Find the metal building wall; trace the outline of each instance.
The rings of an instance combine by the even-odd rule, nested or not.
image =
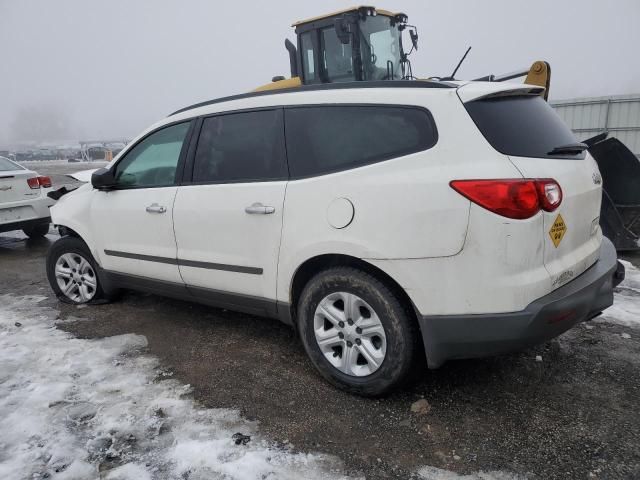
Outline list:
[[[603,132],[607,132],[621,141],[636,155],[640,155],[640,94],[631,95],[604,97],[595,97],[556,101],[550,102],[560,116],[575,133],[580,141]]]

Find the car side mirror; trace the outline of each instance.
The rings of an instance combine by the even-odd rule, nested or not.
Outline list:
[[[112,169],[100,168],[93,173],[91,177],[91,183],[93,187],[99,190],[108,190],[113,188],[116,186],[116,182]]]

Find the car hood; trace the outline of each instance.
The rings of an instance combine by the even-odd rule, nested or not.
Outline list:
[[[91,181],[91,177],[94,172],[99,169],[91,169],[87,170],[84,170],[69,174],[66,175],[66,176],[79,181],[82,182],[87,183]]]

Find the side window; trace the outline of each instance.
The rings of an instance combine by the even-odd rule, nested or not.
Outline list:
[[[437,131],[432,116],[428,111],[418,108],[394,106],[345,106],[327,106],[291,108],[286,110],[286,139],[290,173],[293,178],[312,176],[356,167],[429,149],[437,143]]]
[[[310,31],[305,33],[301,34],[301,54],[302,58],[303,68],[304,77],[307,82],[312,81],[316,79],[315,64],[313,45]]]
[[[191,122],[185,122],[168,127],[151,134],[134,146],[115,167],[115,178],[119,186],[126,187],[151,187],[170,186],[176,184],[176,171],[183,143]]]
[[[206,118],[203,123],[195,155],[193,177],[193,183],[222,183],[277,180],[285,179],[288,175],[284,150],[284,141],[282,109],[228,114]]]

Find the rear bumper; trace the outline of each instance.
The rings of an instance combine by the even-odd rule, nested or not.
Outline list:
[[[51,217],[50,208],[56,201],[46,196],[50,189],[41,189],[40,195],[36,198],[27,200],[8,203],[4,203],[0,205],[0,218],[4,219],[0,223],[0,232],[4,232],[29,228],[39,224],[51,222]],[[14,212],[19,209],[19,213]]]
[[[0,224],[0,233],[11,231],[31,228],[37,225],[42,224],[48,224],[52,221],[50,217],[43,217],[41,218],[32,219],[26,220],[22,220],[14,222],[8,223]]]
[[[529,304],[524,310],[510,313],[462,315],[424,316],[420,319],[420,324],[428,362],[430,368],[437,368],[449,359],[474,358],[499,354],[522,349],[544,342],[563,333],[578,323],[592,318],[613,304],[613,289],[624,276],[624,268],[617,261],[616,251],[609,239],[603,238],[598,261],[581,275],[569,283]]]

